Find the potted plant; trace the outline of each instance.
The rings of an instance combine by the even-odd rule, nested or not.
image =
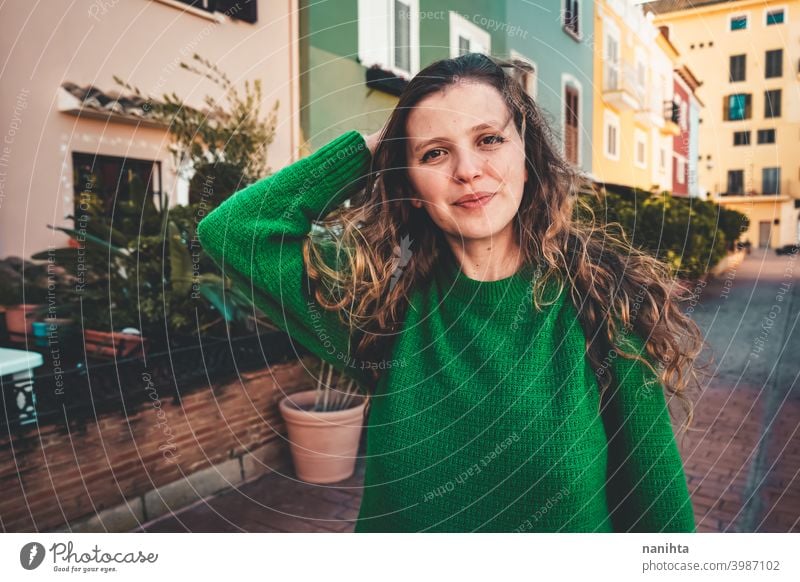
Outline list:
[[[283,398],[279,405],[280,412],[287,426],[290,449],[298,478],[306,482],[321,484],[338,482],[348,478],[354,473],[360,438],[364,423],[365,412],[369,397],[363,394],[357,383],[340,372],[335,374],[332,364],[322,362],[316,378],[315,388],[294,393]]]
[[[0,262],[0,301],[5,307],[5,320],[7,332],[13,341],[25,341],[25,337],[32,335],[32,324],[35,319],[37,311],[41,309],[46,298],[47,288],[47,276],[46,265],[32,263],[17,257],[8,257]]]

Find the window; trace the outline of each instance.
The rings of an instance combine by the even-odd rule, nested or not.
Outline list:
[[[564,23],[563,30],[575,38],[580,38],[580,11],[579,0],[563,0],[564,8]]]
[[[645,52],[638,46],[635,52],[635,66],[636,84],[639,91],[643,96],[645,92],[647,84],[647,58]]]
[[[771,90],[765,91],[765,101],[764,118],[775,118],[781,116],[781,89]]]
[[[620,155],[619,150],[619,136],[620,124],[618,116],[607,110],[604,113],[605,117],[604,122],[604,151],[607,158],[614,160],[619,160]]]
[[[769,167],[762,169],[762,194],[779,194],[780,186],[780,167]]]
[[[80,210],[82,192],[88,192],[97,195],[104,208],[106,215],[111,218],[115,204],[140,200],[139,193],[144,189],[144,200],[148,197],[158,197],[161,203],[161,163],[155,161],[73,152],[74,215],[77,220],[86,213]]]
[[[757,140],[758,144],[774,144],[776,141],[776,129],[763,129],[757,131]]]
[[[419,0],[388,0],[388,2],[376,2],[368,0],[358,0],[358,56],[362,66],[369,67],[376,65],[399,76],[408,77],[419,71]]]
[[[604,64],[605,90],[617,90],[620,86],[620,30],[609,22],[604,25],[605,32],[604,41]]]
[[[512,72],[512,75],[535,101],[537,97],[538,87],[538,69],[536,63],[516,51],[512,49],[510,52],[510,57],[524,62],[530,67],[530,71],[515,67]]]
[[[394,5],[394,66],[405,71],[410,71],[411,67],[411,50],[410,41],[411,11],[410,6],[403,2],[395,0]]]
[[[680,122],[679,124],[682,130],[686,131],[688,128],[688,103],[685,101],[681,101],[680,106]]]
[[[659,163],[659,168],[661,173],[665,173],[666,169],[667,149],[662,146],[660,150]]]
[[[566,159],[573,164],[578,164],[579,115],[579,94],[577,88],[568,84],[564,89],[564,150]]]
[[[783,58],[782,60],[783,53],[782,49],[771,50],[766,51],[765,62],[765,78],[774,78],[782,76],[782,66]]]
[[[251,23],[257,22],[257,0],[176,0],[179,2],[210,13],[217,12],[222,13],[231,18]]]
[[[729,78],[730,82],[736,82],[745,81],[746,77],[746,54],[741,54],[739,55],[731,55],[729,61]]]
[[[730,31],[742,30],[747,29],[747,15],[740,15],[738,16],[732,16],[730,19]]]
[[[453,58],[458,56],[467,52],[474,52],[490,54],[491,50],[491,37],[489,32],[481,28],[454,11],[450,11],[449,15],[450,33],[450,57]]]
[[[682,185],[686,183],[686,165],[685,160],[681,156],[676,159],[676,177],[677,183]]]
[[[723,116],[724,120],[738,120],[749,119],[751,115],[751,94],[732,94],[724,98],[723,109]]]
[[[734,141],[733,146],[741,146],[750,145],[751,141],[751,131],[738,131],[733,133]]]
[[[646,168],[646,151],[647,135],[642,131],[636,128],[635,133],[635,163],[637,167]]]
[[[727,185],[726,194],[743,194],[744,190],[744,170],[729,170],[727,177]]]
[[[767,26],[780,24],[784,23],[784,10],[782,7],[781,9],[767,10],[765,13],[765,23]]]

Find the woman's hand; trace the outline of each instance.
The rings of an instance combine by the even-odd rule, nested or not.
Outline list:
[[[382,128],[376,132],[366,136],[364,138],[367,146],[371,154],[374,155],[380,136],[384,129]]]

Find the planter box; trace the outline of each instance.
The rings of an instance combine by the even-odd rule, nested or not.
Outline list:
[[[95,330],[85,330],[84,335],[85,346],[87,355],[102,358],[126,358],[143,356],[148,341],[140,335],[115,332],[103,332]]]

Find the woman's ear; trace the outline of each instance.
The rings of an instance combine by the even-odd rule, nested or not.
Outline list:
[[[422,201],[419,199],[415,198],[411,198],[410,200],[410,204],[416,208],[418,209],[422,208]]]

